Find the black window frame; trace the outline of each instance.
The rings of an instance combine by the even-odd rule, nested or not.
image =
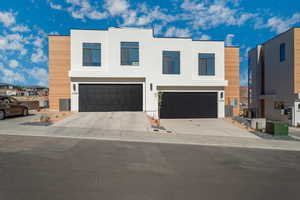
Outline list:
[[[120,65],[123,66],[140,66],[140,47],[139,42],[127,41],[124,41],[120,42]],[[131,57],[130,59],[130,50],[127,50],[127,51],[129,58],[125,59],[125,57],[123,55],[124,51],[125,52],[124,48],[130,49],[138,49],[137,52],[137,60],[133,61],[134,59]],[[127,46],[127,47],[124,45],[132,43],[133,44],[137,44],[137,47],[133,47]],[[136,63],[138,64],[133,64]]]
[[[167,50],[163,50],[162,53],[162,74],[165,75],[180,75],[181,71],[181,55],[180,51],[173,51]],[[165,61],[165,57],[172,57],[169,55],[164,55],[169,53],[173,53],[178,54],[178,62],[177,60],[178,66],[178,71],[174,70],[176,71],[172,73],[169,72],[167,68],[169,67],[165,67]]]
[[[215,53],[198,53],[198,75],[201,76],[214,76],[216,75],[215,58]],[[209,68],[208,63],[210,60],[208,59],[212,59],[213,67],[213,69],[211,73],[210,71],[212,70],[208,70]],[[205,69],[201,69],[201,61],[204,62],[205,62],[206,66],[205,67],[204,65]],[[211,58],[205,58],[205,56],[214,56]]]
[[[102,58],[101,53],[101,43],[97,43],[83,42],[82,45],[82,66],[87,67],[101,67],[102,62],[101,61]],[[88,62],[84,59],[86,58],[85,54],[87,53],[91,53],[90,57],[91,56],[95,56],[93,54],[97,55],[97,51],[99,54],[99,62],[93,62],[93,58],[91,58],[92,61],[90,62]],[[86,47],[84,46],[88,44],[91,45],[99,45],[99,48]],[[96,51],[96,53],[93,53],[93,51]]]
[[[286,59],[286,44],[285,43],[281,43],[280,46],[279,52],[280,50],[279,54],[280,52],[279,58],[280,56],[280,62],[284,62]]]

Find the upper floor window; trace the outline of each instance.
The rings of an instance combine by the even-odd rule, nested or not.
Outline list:
[[[281,62],[285,61],[286,57],[285,50],[286,49],[285,46],[286,46],[285,43],[281,43],[283,44],[280,44],[280,62]]]
[[[198,71],[199,75],[208,76],[214,76],[215,74],[215,54],[205,53],[201,53],[199,54],[198,55]]]
[[[138,66],[139,64],[139,42],[121,42],[121,65],[125,65]]]
[[[101,44],[99,43],[83,43],[83,66],[101,66]]]
[[[178,51],[163,51],[163,74],[180,74],[180,52]]]

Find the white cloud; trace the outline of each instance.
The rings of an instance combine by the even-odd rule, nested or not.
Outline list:
[[[179,6],[182,8],[186,10],[191,10],[189,11],[198,10],[202,10],[206,9],[204,3],[200,2],[202,3],[197,3],[196,1],[184,0],[184,2]]]
[[[53,31],[48,34],[50,35],[60,35],[59,32],[55,31]]]
[[[61,5],[57,4],[52,3],[54,2],[49,1],[49,5],[52,9],[61,10],[63,9]]]
[[[52,9],[59,10],[67,11],[73,18],[78,19],[85,20],[86,18],[98,20],[103,19],[107,17],[107,14],[108,13],[99,11],[99,8],[96,6],[91,5],[88,0],[65,0],[66,3],[68,3],[68,6],[66,7],[61,6],[63,5],[53,3],[53,0],[48,0],[49,5]]]
[[[29,76],[33,78],[39,83],[36,84],[43,86],[47,86],[48,84],[48,74],[47,70],[46,70],[42,68],[34,67],[33,69],[27,70],[26,71],[29,75]]]
[[[248,52],[252,49],[249,47],[245,48],[247,47],[243,47],[241,48],[245,50],[244,53],[240,58],[240,62],[243,62],[248,60]]]
[[[128,0],[105,0],[105,6],[104,4],[105,8],[109,11],[109,13],[113,16],[121,14],[125,14],[124,12],[128,10],[129,5],[127,1]]]
[[[23,38],[23,36],[17,33],[12,34],[0,35],[0,50],[15,50],[19,51],[22,55],[26,54],[27,50],[25,49],[24,45],[27,41],[27,39]]]
[[[191,35],[191,34],[190,30],[186,28],[187,29],[183,29],[177,28],[173,26],[169,28],[168,28],[166,32],[165,31],[165,36],[168,37],[190,37]]]
[[[155,24],[153,28],[154,30],[154,35],[157,35],[162,34],[162,29],[164,25],[162,24],[156,24],[156,26]]]
[[[212,3],[208,3],[205,1],[199,2],[195,0],[184,0],[180,7],[184,10],[183,16],[182,14],[183,19],[188,20],[194,29],[200,29],[198,28],[207,29],[215,27],[222,25],[231,26],[238,26],[243,25],[247,21],[252,18],[256,16],[256,14],[249,13],[245,12],[239,8],[233,7],[226,5],[230,2],[235,5],[234,1],[217,0]]]
[[[227,34],[225,41],[225,45],[229,46],[233,46],[233,38],[236,36],[233,34]]]
[[[2,73],[2,77],[1,75],[0,78],[1,82],[10,83],[25,83],[26,81],[26,80],[23,74],[22,73],[13,71],[14,70],[7,69],[0,65],[0,73]]]
[[[240,74],[240,85],[243,86],[247,86],[248,84],[248,71],[246,70]]]
[[[262,18],[259,18],[257,19],[254,27],[255,29],[270,28],[270,30],[279,34],[287,30],[296,24],[300,22],[300,13],[295,13],[294,15],[289,18],[273,17],[269,19],[268,20],[266,23],[264,23]]]
[[[8,27],[16,22],[15,18],[15,14],[12,11],[6,12],[5,11],[3,12],[0,11],[0,22],[2,22],[6,28],[7,27]]]
[[[19,65],[19,62],[17,60],[13,59],[9,61],[9,66],[14,69],[15,67],[16,69]]]
[[[41,62],[45,62],[47,59],[47,58],[44,53],[44,52],[41,48],[37,48],[36,50],[35,48],[35,52],[31,55],[31,61],[35,63]]]
[[[45,40],[48,34],[37,26],[30,27],[26,24],[18,24],[16,21],[16,17],[17,13],[13,11],[8,12],[0,12],[0,25],[1,27],[3,22],[3,27],[0,31],[0,61],[1,59],[0,68],[0,82],[4,82],[11,83],[15,84],[26,83],[28,75],[29,74],[32,80],[36,80],[39,84],[43,85],[47,85],[47,71],[43,69],[35,68],[30,70],[25,67],[23,67],[21,63],[34,62],[44,62],[47,60],[47,56],[44,54],[44,50]],[[27,52],[31,52],[31,56],[24,56]],[[44,65],[47,63],[41,63]]]
[[[202,34],[200,38],[200,40],[210,40],[212,38],[208,35],[204,34]]]
[[[130,26],[128,25],[135,26],[148,26],[156,21],[156,22],[160,22],[160,26],[165,25],[169,22],[175,21],[178,17],[178,16],[166,14],[157,6],[152,8],[148,7],[145,3],[143,4],[139,4],[139,6],[134,10],[128,10],[121,15],[123,22],[122,26]]]
[[[44,46],[43,45],[44,38],[40,37],[35,37],[37,38],[33,41],[33,45],[40,48]]]
[[[30,30],[27,26],[23,25],[18,25],[13,27],[12,26],[11,31],[16,32],[29,32]]]
[[[32,43],[30,43],[34,46],[32,55],[31,56],[31,61],[35,63],[42,62],[43,62],[47,61],[47,57],[44,53],[44,49],[43,51],[44,46],[44,42],[47,36],[47,35],[44,30],[40,29],[38,29],[38,33],[34,36],[32,38]]]

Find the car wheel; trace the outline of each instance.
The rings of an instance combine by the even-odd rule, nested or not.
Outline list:
[[[28,109],[26,107],[23,111],[23,116],[27,116],[28,114]]]
[[[0,120],[3,120],[5,117],[5,112],[2,110],[0,110]]]

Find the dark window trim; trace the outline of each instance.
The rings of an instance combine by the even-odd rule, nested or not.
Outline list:
[[[284,62],[286,59],[286,44],[285,43],[281,43],[280,46],[280,50],[279,48],[280,53],[279,58],[280,56],[280,62]]]
[[[176,76],[181,75],[181,52],[179,51],[167,50],[163,50],[162,53],[162,74],[165,75]],[[178,52],[179,54],[179,62],[178,60],[179,64],[179,69],[178,73],[164,73],[164,52]]]
[[[140,42],[138,41],[121,41],[120,44],[120,65],[123,66],[138,67],[140,66]],[[138,45],[138,64],[136,65],[130,64],[126,64],[122,62],[122,43],[137,43]]]
[[[215,62],[215,53],[198,53],[198,75],[201,76],[216,76],[216,68],[215,65],[216,67]],[[213,74],[200,74],[200,58],[201,54],[206,54],[204,55],[209,54],[214,56],[213,59],[214,62],[213,63],[214,65]]]
[[[102,50],[101,45],[102,47],[101,43],[91,42],[83,42],[82,45],[82,66],[85,67],[100,67],[102,66],[102,62],[100,61],[102,61],[101,50]],[[88,64],[84,62],[84,49],[95,50],[99,50],[100,52],[99,59],[100,57],[99,64],[100,65],[94,65],[94,63],[90,64],[89,62]],[[84,44],[99,44],[100,49],[99,47],[99,49],[88,48],[84,47]]]

